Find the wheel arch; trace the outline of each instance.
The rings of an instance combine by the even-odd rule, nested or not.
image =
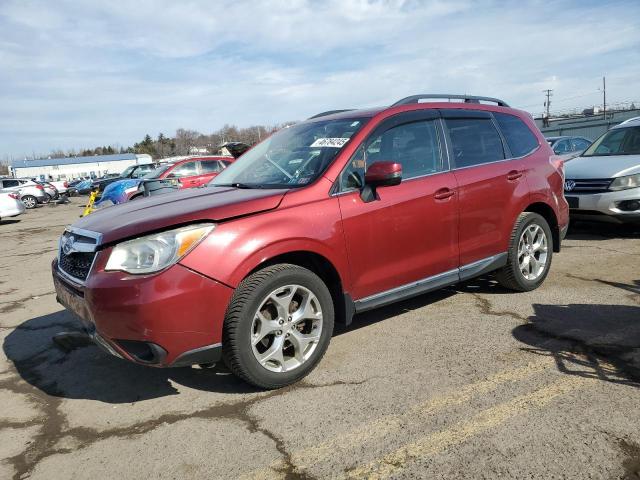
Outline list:
[[[296,265],[308,269],[320,277],[328,288],[333,300],[335,315],[335,321],[347,325],[351,323],[355,308],[352,300],[349,294],[345,292],[343,280],[336,266],[325,256],[317,252],[309,250],[296,250],[287,252],[276,254],[264,259],[253,267],[245,276],[249,276],[257,271],[270,266],[284,263]]]
[[[527,206],[524,210],[524,212],[532,212],[541,215],[548,223],[552,233],[553,239],[553,252],[560,252],[561,236],[559,226],[556,214],[551,206],[544,202],[536,202]]]

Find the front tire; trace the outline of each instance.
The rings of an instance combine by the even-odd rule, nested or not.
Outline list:
[[[265,389],[280,388],[298,381],[310,373],[320,361],[328,346],[333,332],[334,314],[332,297],[326,285],[316,274],[307,269],[291,264],[278,264],[260,270],[247,277],[236,289],[226,313],[223,331],[223,359],[233,373],[250,384]]]
[[[541,215],[531,212],[523,212],[518,216],[512,231],[509,247],[507,264],[497,273],[496,278],[503,287],[519,292],[531,291],[539,287],[544,281],[550,269],[553,250],[553,239],[551,230],[546,220]]]

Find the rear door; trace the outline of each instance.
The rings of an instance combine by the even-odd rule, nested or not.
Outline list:
[[[522,204],[522,197],[528,196],[528,187],[525,180],[526,167],[523,158],[510,158],[511,154],[504,141],[492,114],[485,110],[441,110],[445,123],[452,166],[459,190],[459,243],[461,268],[478,261],[506,252],[514,220],[515,210]]]
[[[398,288],[403,291],[412,288],[411,284],[445,272],[456,278],[458,267],[456,185],[454,176],[449,170],[438,112],[430,109],[397,114],[382,122],[356,151],[339,178],[337,195],[339,199],[348,256],[352,273],[353,285],[351,293],[354,299],[362,301],[378,301],[369,297]],[[365,168],[378,161],[392,161],[403,164],[402,184],[377,189],[377,198],[370,202],[363,202],[360,193]]]

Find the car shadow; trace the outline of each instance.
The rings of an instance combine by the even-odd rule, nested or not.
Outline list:
[[[34,318],[24,322],[7,335],[3,343],[3,349],[6,356],[13,364],[21,378],[48,395],[73,399],[89,399],[115,404],[126,403],[179,394],[176,384],[199,390],[220,393],[250,393],[259,391],[232,375],[221,362],[213,368],[186,367],[162,369],[142,366],[111,356],[93,344],[84,344],[67,352],[56,346],[52,339],[55,335],[64,332],[82,332],[82,326],[74,316],[65,310]],[[356,315],[350,326],[336,325],[334,336],[360,329],[403,313],[420,308],[456,294],[455,290],[443,290]]]
[[[1,219],[0,217],[0,224],[5,225],[13,224],[18,223],[22,220],[20,219],[16,219],[12,218],[8,219]]]
[[[170,368],[164,369],[140,366],[112,356],[92,344],[65,351],[57,347],[52,340],[53,336],[62,332],[82,332],[81,323],[68,312],[62,310],[55,313],[38,317],[24,322],[7,335],[3,343],[3,349],[6,356],[13,364],[22,379],[49,395],[74,399],[90,399],[115,404],[126,403],[179,394],[173,383],[200,390],[225,393],[250,393],[258,391],[234,376],[221,365],[211,369],[191,368]]]
[[[534,304],[534,315],[529,318],[529,323],[518,326],[512,332],[516,339],[527,345],[524,350],[540,355],[551,356],[562,373],[640,387],[640,306],[591,304],[548,305]],[[630,284],[629,289],[638,289]]]

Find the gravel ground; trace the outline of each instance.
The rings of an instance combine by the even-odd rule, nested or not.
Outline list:
[[[65,354],[50,342],[54,333],[78,329],[77,321],[56,303],[49,270],[61,230],[79,216],[83,199],[75,198],[71,204],[43,207],[0,223],[0,244],[3,258],[0,273],[0,332],[3,347],[0,363],[0,478],[74,479],[125,478],[507,478],[640,478],[640,233],[627,228],[582,224],[573,227],[542,289],[524,294],[509,294],[488,277],[357,316],[350,328],[339,328],[323,361],[307,380],[275,392],[254,391],[222,369],[152,369],[125,363],[90,345]]]

